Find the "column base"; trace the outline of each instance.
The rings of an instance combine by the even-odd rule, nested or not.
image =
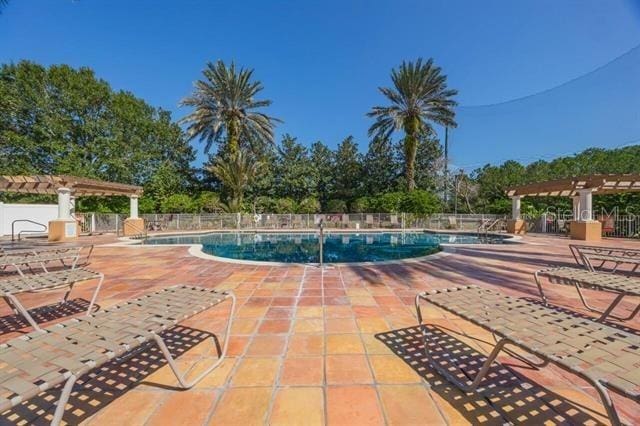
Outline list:
[[[570,224],[570,235],[572,239],[587,241],[600,241],[602,236],[602,226],[601,222],[597,221],[572,221]]]
[[[507,220],[507,232],[511,234],[525,234],[526,232],[526,223],[524,220],[520,219],[510,219],[512,220]]]
[[[143,218],[128,218],[124,222],[123,236],[134,236],[142,234],[145,230],[145,226]]]
[[[53,220],[48,223],[48,240],[52,242],[61,242],[73,240],[77,238],[79,234],[79,228],[77,222],[72,219],[70,220]]]

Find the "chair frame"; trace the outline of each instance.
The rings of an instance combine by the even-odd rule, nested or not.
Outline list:
[[[578,369],[572,369],[558,362],[554,357],[511,338],[503,336],[496,337],[496,331],[490,326],[463,315],[450,308],[433,302],[428,299],[429,293],[423,292],[415,296],[415,307],[419,324],[422,334],[422,339],[425,354],[430,365],[441,375],[464,392],[481,392],[485,389],[479,386],[487,374],[491,366],[501,351],[506,350],[505,346],[510,345],[520,349],[525,352],[533,355],[542,360],[544,365],[551,363],[564,371],[578,376],[595,388],[604,406],[610,421],[613,425],[618,426],[622,424],[608,391],[603,384]],[[427,340],[428,332],[423,321],[420,304],[421,300],[452,313],[494,334],[497,341],[495,346],[470,384],[463,383],[448,371],[441,367],[431,354]]]

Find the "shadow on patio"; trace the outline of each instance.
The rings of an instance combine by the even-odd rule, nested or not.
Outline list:
[[[60,320],[78,314],[86,312],[89,306],[89,301],[82,298],[76,298],[63,303],[55,303],[34,308],[28,309],[29,313],[40,326],[51,321]],[[16,332],[24,333],[28,333],[33,331],[29,323],[19,314],[13,314],[0,317],[0,335]],[[100,309],[99,305],[94,304],[94,312]]]
[[[167,389],[178,390],[182,388],[155,383],[153,379],[147,380],[153,373],[168,364],[157,345],[149,344],[122,359],[113,361],[92,373],[86,375],[78,381],[70,398],[62,420],[68,424],[79,424],[99,411],[130,390],[140,385],[145,385]],[[60,396],[63,384],[31,399],[24,403],[0,415],[0,424],[49,425],[55,409],[54,405]],[[210,337],[214,337],[217,353],[220,353],[220,346],[217,338],[209,332],[182,326],[177,326],[162,335],[172,355],[179,360],[181,356]],[[194,367],[190,372],[194,372],[205,358],[200,357],[196,360],[188,360]],[[122,419],[122,424],[126,424],[126,420]],[[210,348],[210,343],[205,344]]]
[[[435,393],[471,424],[529,424],[533,425],[546,424],[602,424],[604,409],[594,402],[597,411],[569,400],[524,377],[502,363],[494,363],[483,382],[484,390],[480,393],[464,393],[446,380],[430,366],[424,354],[420,329],[416,327],[410,327],[377,334],[376,338],[382,342],[395,354],[400,357],[426,381],[431,391]],[[426,325],[432,336],[434,357],[439,360],[441,367],[446,369],[460,380],[466,382],[475,375],[486,359],[484,355],[450,334],[446,333],[444,328]]]

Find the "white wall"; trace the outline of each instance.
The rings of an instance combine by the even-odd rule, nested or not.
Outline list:
[[[58,212],[57,204],[48,205],[40,204],[5,204],[0,202],[0,236],[5,235],[11,235],[11,225],[14,220],[23,219],[28,219],[43,224],[48,227],[48,222],[57,218]],[[40,230],[41,227],[30,223],[20,222],[15,224],[15,228],[16,235],[21,230]]]

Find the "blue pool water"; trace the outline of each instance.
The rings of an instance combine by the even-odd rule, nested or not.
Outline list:
[[[476,235],[458,234],[437,234],[418,232],[406,233],[341,233],[325,234],[324,245],[324,262],[329,263],[385,261],[419,257],[435,253],[440,250],[440,244],[445,243],[452,244],[503,243],[505,238],[498,236],[480,237]],[[205,253],[221,257],[243,260],[295,263],[319,263],[319,239],[317,233],[213,233],[208,234],[154,237],[148,239],[145,244],[202,244]]]

